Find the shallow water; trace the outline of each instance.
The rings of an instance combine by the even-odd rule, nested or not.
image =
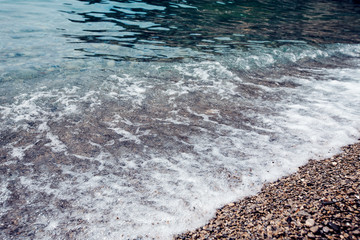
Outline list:
[[[338,152],[340,146],[353,142],[359,137],[360,123],[360,43],[360,5],[350,1],[103,1],[16,1],[0,0],[0,205],[0,238],[5,239],[170,239],[172,235],[204,224],[222,205],[258,191],[263,183],[292,172],[310,158],[326,157]]]

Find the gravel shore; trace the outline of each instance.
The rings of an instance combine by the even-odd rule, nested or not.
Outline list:
[[[176,236],[175,239],[360,239],[360,142],[343,148],[343,152],[331,158],[318,161],[310,160],[308,164],[300,168],[296,173],[265,185],[258,194],[227,205],[217,210],[216,215],[207,225],[192,231]]]

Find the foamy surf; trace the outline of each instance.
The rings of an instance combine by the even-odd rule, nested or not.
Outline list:
[[[227,203],[257,192],[266,181],[272,181],[295,170],[309,159],[329,156],[339,151],[339,147],[355,141],[359,135],[360,98],[359,46],[343,44],[314,49],[305,45],[286,48],[256,50],[204,61],[176,63],[140,63],[132,65],[117,63],[117,71],[67,70],[66,74],[51,72],[31,83],[32,89],[21,88],[2,99],[0,107],[1,130],[1,219],[6,224],[15,220],[22,234],[28,234],[37,239],[61,238],[92,239],[170,239],[173,235],[203,224],[214,215],[216,209]],[[3,230],[1,238],[11,239],[9,232]]]

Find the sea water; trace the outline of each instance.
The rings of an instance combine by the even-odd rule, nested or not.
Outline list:
[[[327,157],[339,152],[341,146],[354,142],[360,135],[360,5],[354,1],[317,0],[299,1],[250,1],[174,0],[170,1],[58,0],[0,0],[0,239],[170,239],[175,234],[198,227],[214,216],[215,210],[223,205],[259,191],[263,184],[295,171],[309,160]]]

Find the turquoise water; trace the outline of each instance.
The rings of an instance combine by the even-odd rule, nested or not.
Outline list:
[[[173,235],[202,225],[214,215],[216,208],[258,191],[264,183],[295,171],[310,158],[320,159],[338,152],[340,146],[353,142],[359,137],[360,123],[360,5],[353,1],[77,1],[16,1],[0,0],[0,239],[170,239]]]

